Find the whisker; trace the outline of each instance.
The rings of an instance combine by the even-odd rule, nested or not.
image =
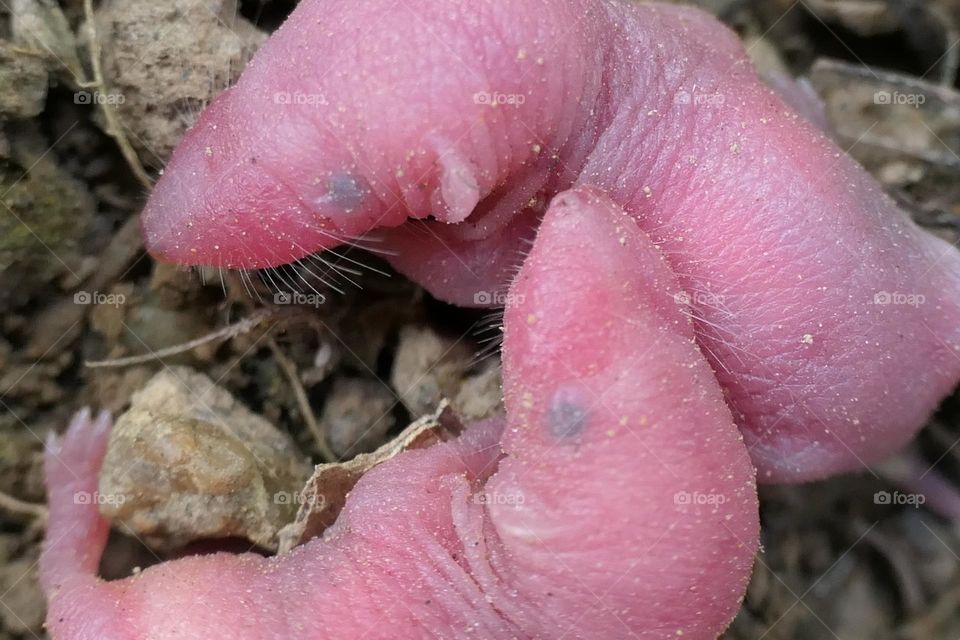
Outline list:
[[[361,268],[386,277],[390,277],[390,274],[378,268],[363,263],[350,257],[347,255],[330,251],[330,253],[339,257],[346,261],[358,266]],[[355,275],[362,275],[362,271],[361,273]]]
[[[311,254],[306,256],[297,262],[297,267],[302,269],[326,286],[341,294],[345,294],[345,290],[340,286],[337,277],[341,275],[335,270],[331,269],[321,261],[316,258],[317,254]],[[320,275],[310,268],[310,264],[314,266],[320,271]]]
[[[305,283],[312,293],[318,296],[322,296],[322,294],[314,287],[312,283],[307,280],[303,275],[299,268],[294,270],[294,271],[301,280]]]
[[[362,289],[362,285],[350,277],[351,271],[339,269],[336,265],[327,260],[320,254],[314,256],[314,260],[324,265],[328,268],[328,272],[332,272],[358,289]],[[354,275],[358,275],[362,276],[362,272]]]
[[[471,359],[468,366],[473,367],[491,358],[499,355],[502,347],[503,339],[503,317],[504,313],[502,309],[493,309],[478,322],[479,326],[473,334],[477,337],[477,341],[481,346]]]
[[[263,282],[274,292],[279,292],[283,290],[278,286],[273,278],[273,269],[271,268],[257,270],[257,273],[261,280]]]
[[[240,269],[238,272],[240,281],[248,298],[253,298],[252,292],[248,286],[246,278],[245,279],[246,270]]]
[[[345,291],[322,276],[318,275],[310,269],[306,262],[300,261],[297,266],[301,268],[314,278],[331,289],[342,295],[345,294]],[[312,255],[307,257],[312,259]]]
[[[396,255],[395,251],[381,249],[379,248],[365,246],[360,243],[363,239],[362,237],[358,239],[352,239],[325,229],[318,229],[322,235],[335,240],[339,243],[348,246],[360,249],[381,255]]]

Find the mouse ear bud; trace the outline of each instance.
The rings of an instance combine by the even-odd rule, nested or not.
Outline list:
[[[439,182],[432,199],[434,216],[445,223],[460,223],[472,214],[481,198],[481,193],[477,177],[478,170],[458,148],[442,137],[435,136],[431,138],[430,143],[437,155],[436,163],[439,171]]]

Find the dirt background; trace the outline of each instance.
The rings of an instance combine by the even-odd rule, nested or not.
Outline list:
[[[377,257],[375,243],[341,249],[316,265],[333,287],[312,283],[324,298],[276,298],[296,273],[282,270],[250,277],[159,266],[142,253],[135,217],[176,141],[209,100],[237,76],[255,49],[296,4],[281,0],[102,0],[0,0],[0,547],[0,638],[43,638],[44,605],[36,580],[36,561],[45,515],[41,460],[44,436],[62,429],[72,412],[87,404],[122,413],[141,390],[121,429],[135,444],[120,457],[137,456],[141,475],[112,477],[113,489],[135,497],[121,508],[102,507],[118,524],[103,565],[104,576],[119,576],[167,557],[193,538],[229,539],[270,552],[297,508],[275,501],[260,508],[230,489],[258,484],[295,494],[313,462],[347,460],[391,441],[411,421],[432,413],[444,396],[467,418],[498,411],[497,317],[446,307],[395,275]],[[726,636],[730,639],[960,639],[960,511],[948,502],[960,479],[960,403],[952,397],[926,428],[910,453],[876,470],[801,487],[762,489],[763,547],[743,610]],[[953,243],[960,239],[960,94],[956,93],[960,58],[960,0],[699,0],[740,33],[762,73],[876,175],[916,220]],[[215,417],[189,408],[164,417],[167,441],[182,443],[172,454],[141,443],[137,410],[179,393],[154,375],[169,368],[218,397]],[[882,495],[915,495],[902,478],[919,464],[946,480],[924,506],[886,503]],[[207,433],[210,442],[251,441],[273,451],[282,474],[262,468],[239,447],[203,446],[176,437],[183,430]],[[188,494],[194,509],[176,511],[163,496]],[[168,467],[172,456],[187,469],[186,476],[143,472]],[[85,363],[129,357],[135,361],[97,368]],[[226,478],[225,449],[239,466]],[[233,432],[216,431],[227,415]]]

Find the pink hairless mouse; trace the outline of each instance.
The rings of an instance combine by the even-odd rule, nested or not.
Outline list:
[[[221,554],[169,561],[123,581],[102,583],[93,576],[108,529],[95,508],[74,504],[75,491],[94,491],[109,420],[81,414],[47,458],[51,505],[50,538],[41,566],[45,589],[52,596],[48,625],[56,639],[149,639],[558,638],[710,638],[723,629],[742,598],[759,537],[754,470],[713,374],[694,344],[692,326],[669,292],[677,283],[658,251],[629,217],[600,195],[579,190],[556,198],[534,247],[512,289],[505,319],[504,368],[507,421],[474,425],[457,441],[403,454],[367,474],[352,492],[346,508],[326,535],[275,559]]]
[[[736,37],[707,14],[686,8],[583,0],[468,3],[305,1],[257,55],[237,84],[212,104],[179,146],[143,214],[146,243],[155,256],[180,263],[252,268],[283,264],[378,227],[390,227],[395,266],[445,300],[472,305],[478,292],[502,288],[543,202],[572,184],[594,185],[630,213],[666,255],[696,316],[698,342],[716,370],[763,481],[797,481],[862,467],[892,452],[907,441],[960,376],[960,253],[912,225],[865,172],[759,82]],[[924,305],[882,304],[897,293],[925,299]]]
[[[735,36],[706,14],[686,8],[589,0],[492,2],[303,0],[287,22],[262,48],[237,84],[212,103],[177,149],[142,216],[150,252],[167,261],[249,269],[284,264],[378,228],[386,236],[397,268],[445,300],[469,306],[510,285],[503,350],[507,420],[474,426],[457,442],[402,455],[364,477],[333,529],[281,559],[216,554],[163,564],[116,584],[98,582],[94,572],[107,529],[93,506],[72,504],[72,493],[93,486],[108,424],[81,414],[48,458],[52,522],[42,566],[55,638],[340,638],[365,637],[713,638],[725,627],[743,594],[757,542],[756,497],[750,455],[762,481],[802,481],[876,462],[906,442],[960,377],[960,254],[909,222],[865,172],[759,83]],[[510,270],[533,236],[537,239],[511,285]],[[926,301],[921,305],[894,304],[902,294]]]

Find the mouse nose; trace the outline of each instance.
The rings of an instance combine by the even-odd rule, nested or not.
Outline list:
[[[154,188],[148,201],[141,214],[141,231],[146,249],[153,256],[163,262],[188,265],[204,265],[204,260],[201,249],[208,244],[196,222],[203,217],[192,211],[195,205],[190,198],[176,192],[177,185],[172,181],[162,177]]]
[[[236,154],[243,159],[216,158],[216,148],[194,139],[184,140],[156,185],[141,215],[141,226],[146,249],[159,260],[184,265],[252,269],[278,266],[297,260],[315,252],[338,245],[343,236],[334,223],[273,177],[274,172],[267,170],[250,154]]]
[[[159,260],[188,266],[211,266],[235,269],[254,269],[272,267],[292,262],[315,252],[338,245],[341,234],[329,220],[305,210],[303,204],[283,187],[257,177],[228,176],[218,181],[210,181],[203,193],[184,184],[184,174],[172,173],[158,182],[140,219],[146,249]],[[247,193],[246,197],[238,198],[238,192]]]

